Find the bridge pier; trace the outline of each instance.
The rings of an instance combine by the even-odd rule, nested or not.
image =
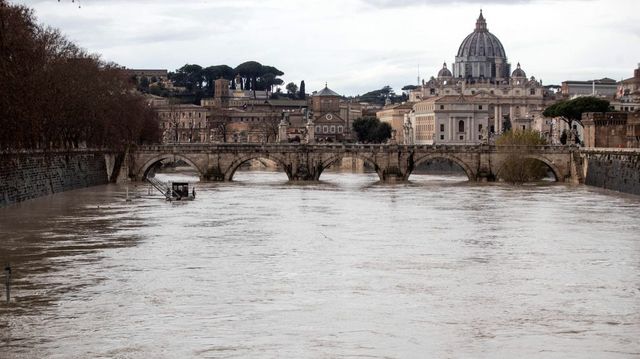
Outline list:
[[[478,167],[475,173],[475,182],[492,182],[496,181],[496,176],[491,167],[491,149],[489,145],[481,145],[477,157]]]

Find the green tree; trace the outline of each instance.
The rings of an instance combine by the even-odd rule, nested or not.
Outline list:
[[[186,87],[189,91],[193,91],[196,89],[201,89],[204,81],[203,72],[202,73],[203,68],[199,65],[195,64],[186,64],[176,71],[176,75],[180,86]]]
[[[242,89],[245,89],[248,84],[253,89],[254,99],[255,97],[255,87],[256,79],[264,74],[263,65],[258,62],[254,61],[248,61],[236,66],[235,70],[241,77],[245,79],[245,87]]]
[[[298,86],[295,83],[291,82],[287,84],[285,88],[290,97],[294,98],[298,90]]]
[[[386,98],[389,97],[393,103],[394,102],[402,101],[402,99],[406,97],[403,96],[397,96],[391,87],[387,85],[380,89],[368,92],[363,95],[359,96],[359,101],[371,103],[380,105],[384,105]]]
[[[504,133],[496,139],[496,146],[501,146],[508,147],[509,153],[498,173],[499,178],[511,183],[516,184],[540,180],[545,177],[548,171],[547,165],[539,160],[530,157],[532,146],[538,146],[547,144],[546,140],[542,137],[538,131],[530,130],[512,130]]]
[[[138,90],[142,92],[148,92],[150,83],[148,78],[145,76],[143,76],[140,80],[138,86]]]
[[[303,79],[300,84],[299,93],[299,98],[304,100],[305,98],[306,100],[306,95],[305,82]]]
[[[377,117],[364,117],[356,119],[355,121],[351,124],[359,142],[370,143],[382,143],[388,140],[391,136],[391,126],[385,122],[381,122]]]
[[[270,92],[274,91],[273,90],[273,86],[278,86],[283,84],[284,83],[282,79],[278,78],[276,74],[270,73],[264,73],[258,80],[256,87],[260,90],[267,90]]]
[[[573,122],[581,123],[582,114],[586,112],[605,112],[609,111],[610,107],[609,101],[590,96],[588,97],[580,97],[570,100],[564,100],[556,103],[546,108],[542,114],[546,117],[562,117],[569,125],[571,129]]]

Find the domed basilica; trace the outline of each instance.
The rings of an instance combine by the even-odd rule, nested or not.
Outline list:
[[[528,78],[523,68],[518,63],[512,72],[503,44],[497,37],[489,31],[486,20],[481,10],[473,31],[462,42],[450,70],[445,62],[436,76],[422,82],[420,86],[409,93],[409,101],[414,103],[412,110],[406,114],[402,129],[397,127],[398,139],[405,143],[428,144],[440,143],[455,144],[470,144],[484,142],[493,134],[498,134],[511,127],[522,129],[530,128],[534,117],[539,116],[544,109],[544,89],[541,82],[532,77]]]

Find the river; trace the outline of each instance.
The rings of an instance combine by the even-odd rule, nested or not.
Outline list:
[[[167,202],[142,184],[129,185],[130,201],[125,201],[126,187],[117,185],[100,186],[53,195],[0,209],[0,264],[12,263],[12,302],[0,304],[0,358],[340,358],[515,358],[627,358],[640,356],[640,198],[588,187],[553,184],[522,186],[467,183],[463,177],[413,175],[409,184],[379,185],[375,174],[325,173],[320,184],[288,184],[282,172],[238,172],[233,183],[199,183],[195,202]]]

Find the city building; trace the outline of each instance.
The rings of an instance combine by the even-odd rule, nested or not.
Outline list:
[[[620,81],[618,84],[617,90],[615,98],[611,103],[611,105],[615,111],[620,111],[629,112],[640,111],[640,62],[638,68],[634,70],[634,76],[630,78]]]
[[[452,66],[453,72],[444,63],[437,75],[424,82],[416,89],[409,92],[409,101],[415,103],[413,111],[409,114],[410,126],[414,126],[413,132],[415,143],[480,143],[482,139],[480,125],[490,134],[498,134],[510,128],[531,128],[535,118],[540,117],[547,105],[555,101],[555,97],[534,76],[528,77],[523,67],[518,63],[513,71],[507,57],[506,52],[500,40],[488,30],[487,23],[481,11],[476,23],[475,30],[462,41]],[[434,116],[433,123],[423,123],[429,116]],[[458,123],[464,122],[464,131],[459,131]],[[440,124],[444,125],[444,132],[440,132]],[[433,110],[429,110],[431,105],[438,105]],[[461,100],[459,106],[453,103],[457,100]]]
[[[126,69],[127,74],[130,76],[135,76],[138,78],[146,78],[150,80],[154,78],[158,81],[166,81],[168,78],[168,69]]]
[[[162,137],[163,143],[185,142],[189,143],[208,142],[210,134],[208,124],[208,117],[209,111],[204,107],[191,104],[174,104],[168,101],[162,104],[159,100],[154,107],[158,115],[160,122],[160,126],[163,133]]]
[[[453,144],[457,145],[478,143],[482,142],[483,133],[488,134],[489,118],[488,106],[486,100],[476,96],[452,95],[434,97],[421,101],[413,105],[413,110],[408,116],[411,121],[413,129],[413,144]]]
[[[591,112],[582,114],[582,121],[584,128],[584,146],[590,148],[596,147],[625,148],[640,148],[640,112],[629,113],[627,112],[608,112],[604,113],[598,112]]]
[[[615,80],[608,78],[603,78],[598,80],[580,81],[564,81],[561,85],[561,94],[566,98],[570,98],[580,96],[592,96],[612,98],[616,95],[618,85]]]
[[[307,100],[284,99],[271,99],[267,96],[265,91],[256,91],[255,98],[252,91],[241,90],[236,84],[236,89],[230,89],[230,80],[222,79],[217,79],[214,85],[214,97],[201,99],[201,105],[209,111],[209,126],[211,130],[211,142],[244,142],[257,143],[276,142],[278,138],[279,124],[283,119],[289,124],[288,137],[290,141],[298,141],[302,139],[308,105]]]
[[[325,88],[312,94],[311,99],[312,113],[311,117],[315,126],[315,142],[340,142],[351,139],[351,133],[349,125],[341,112],[341,96],[330,89],[325,84]]]
[[[389,123],[395,133],[395,140],[399,143],[405,143],[405,135],[404,131],[405,123],[405,116],[409,114],[413,109],[414,103],[408,102],[400,104],[395,104],[387,105],[375,114],[381,122]]]

